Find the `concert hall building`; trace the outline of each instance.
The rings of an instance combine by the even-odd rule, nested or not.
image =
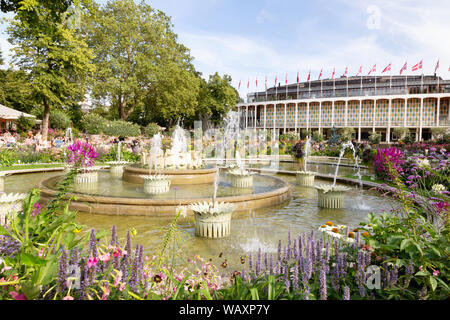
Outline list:
[[[241,126],[245,128],[268,129],[278,129],[283,133],[305,129],[322,132],[327,139],[330,135],[331,128],[354,127],[356,132],[355,137],[358,141],[367,140],[370,132],[378,132],[382,134],[382,141],[390,142],[396,139],[392,132],[395,127],[402,127],[409,128],[411,134],[419,141],[431,139],[431,129],[438,127],[449,127],[450,123],[449,101],[450,97],[450,80],[444,80],[438,76],[371,76],[345,77],[291,84],[269,88],[263,92],[256,92],[247,94],[247,103],[238,104],[237,108],[241,113]]]

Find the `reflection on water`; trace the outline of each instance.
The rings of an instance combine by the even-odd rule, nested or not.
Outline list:
[[[291,171],[298,171],[298,164],[293,162],[272,162],[270,163],[266,163],[250,164],[249,166],[253,168],[270,169],[274,170]],[[321,163],[308,162],[306,170],[315,172],[326,175],[334,176],[336,169],[336,165],[320,164]],[[339,167],[338,174],[340,176],[352,175],[356,175],[357,171],[357,168],[345,166],[341,164]],[[361,168],[361,175],[367,175],[368,173],[366,169]]]
[[[180,185],[175,189],[171,188],[169,192],[164,194],[158,194],[154,195],[146,194],[143,189],[143,184],[130,183],[111,176],[108,171],[100,171],[98,183],[91,184],[85,184],[74,187],[74,191],[78,193],[86,193],[92,195],[98,195],[110,197],[142,198],[151,199],[173,199],[212,198],[213,194],[213,189],[212,184]],[[254,183],[252,188],[242,189],[232,188],[226,174],[221,174],[219,182],[219,187],[217,193],[218,197],[236,196],[241,195],[262,193],[274,190],[283,186],[282,182],[269,176],[258,175],[254,175]],[[49,182],[49,187],[55,189],[58,182],[61,178],[56,177]]]
[[[291,200],[282,205],[263,209],[233,213],[231,224],[231,234],[228,238],[215,240],[202,239],[194,237],[194,226],[192,217],[183,218],[179,220],[179,227],[190,236],[182,250],[185,258],[192,257],[195,253],[209,260],[210,259],[219,266],[226,258],[230,268],[238,270],[242,267],[239,257],[244,256],[261,248],[262,252],[275,253],[278,245],[278,240],[286,241],[290,230],[294,238],[302,233],[317,229],[321,225],[328,220],[353,227],[364,221],[370,212],[379,213],[386,211],[398,206],[397,202],[390,198],[383,197],[377,192],[370,190],[361,191],[355,187],[347,194],[344,209],[338,210],[322,209],[317,206],[317,191],[313,188],[295,186],[295,176],[278,175],[283,179],[289,182],[292,187],[292,196]],[[78,213],[77,218],[78,222],[86,226],[85,232],[92,228],[98,230],[105,229],[109,231],[113,225],[117,226],[119,238],[124,239],[127,231],[134,227],[137,231],[137,235],[132,239],[134,244],[138,243],[145,246],[146,254],[151,256],[157,252],[164,236],[163,227],[167,227],[171,221],[170,217],[136,217],[106,216],[83,213]],[[57,175],[57,173],[33,174],[11,176],[5,179],[5,192],[26,192],[40,180]],[[316,184],[331,184],[331,182],[317,179]],[[224,255],[219,258],[221,251]],[[224,178],[223,184],[227,183]],[[181,196],[181,192],[176,195]]]

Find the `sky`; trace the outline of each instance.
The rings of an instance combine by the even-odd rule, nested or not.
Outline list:
[[[239,93],[244,98],[248,92],[263,91],[266,77],[268,87],[274,86],[275,78],[283,85],[287,76],[289,83],[295,83],[299,72],[300,81],[305,81],[310,71],[312,80],[316,80],[323,68],[323,78],[330,78],[334,68],[338,78],[348,66],[348,76],[356,75],[361,65],[366,76],[375,64],[378,76],[388,64],[392,63],[392,75],[396,75],[407,61],[409,74],[422,74],[421,70],[412,72],[412,66],[423,60],[423,74],[433,74],[439,59],[438,75],[446,79],[450,79],[450,20],[448,16],[450,9],[450,0],[313,0],[308,1],[290,0],[145,0],[146,3],[170,16],[180,42],[191,50],[195,67],[205,78],[214,73],[227,74],[232,77],[232,85],[237,89],[241,81]],[[6,23],[0,26],[0,46],[5,56],[11,47],[4,32]]]

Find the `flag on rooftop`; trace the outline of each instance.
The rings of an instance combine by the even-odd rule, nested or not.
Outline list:
[[[368,75],[369,75],[373,72],[376,72],[376,63],[370,71],[369,71]]]
[[[438,59],[437,64],[435,68],[435,73],[436,73],[439,67],[439,61]]]
[[[335,72],[335,68],[334,67],[331,79],[334,79]]]
[[[323,69],[321,69],[318,79],[319,81],[320,79],[321,78]]]
[[[405,63],[401,70],[400,71],[400,76],[403,72],[404,71],[408,70],[407,69],[407,62],[405,62]]]
[[[381,72],[384,73],[388,71],[391,71],[391,63]]]
[[[311,72],[310,70],[308,76],[307,80],[309,83],[311,76],[310,78],[311,74]],[[449,70],[450,70],[450,69],[449,68]]]
[[[362,73],[362,66],[360,66],[360,68],[357,74],[355,75],[358,76]]]
[[[343,77],[347,77],[348,70],[348,66],[346,66],[345,73],[344,71]]]
[[[423,60],[420,61],[420,62],[412,67],[412,71],[416,71],[423,68],[422,67]]]

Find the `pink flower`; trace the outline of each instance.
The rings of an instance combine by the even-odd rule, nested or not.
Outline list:
[[[19,293],[12,291],[14,292],[10,292],[10,295],[16,300],[27,300],[26,296],[22,293],[23,294],[17,294]]]
[[[120,248],[116,247],[113,252],[113,256],[116,258],[122,255],[122,252]]]
[[[110,255],[111,254],[107,253],[104,255],[99,256],[99,258],[102,262],[106,262],[110,261]]]
[[[98,260],[96,257],[91,257],[90,259],[89,257],[87,264],[89,268],[97,266]]]
[[[62,300],[74,300],[74,298],[72,296],[68,295],[69,296],[65,296]]]
[[[121,271],[119,271],[118,275],[114,282],[114,286],[117,286],[121,280],[123,275],[123,272]]]
[[[435,277],[439,275],[440,271],[439,273],[439,270],[435,270],[433,273],[433,277],[434,275]]]
[[[107,286],[104,290],[103,288],[101,289],[105,292],[104,293],[101,299],[103,300],[107,300],[107,299],[110,294],[110,288]]]

